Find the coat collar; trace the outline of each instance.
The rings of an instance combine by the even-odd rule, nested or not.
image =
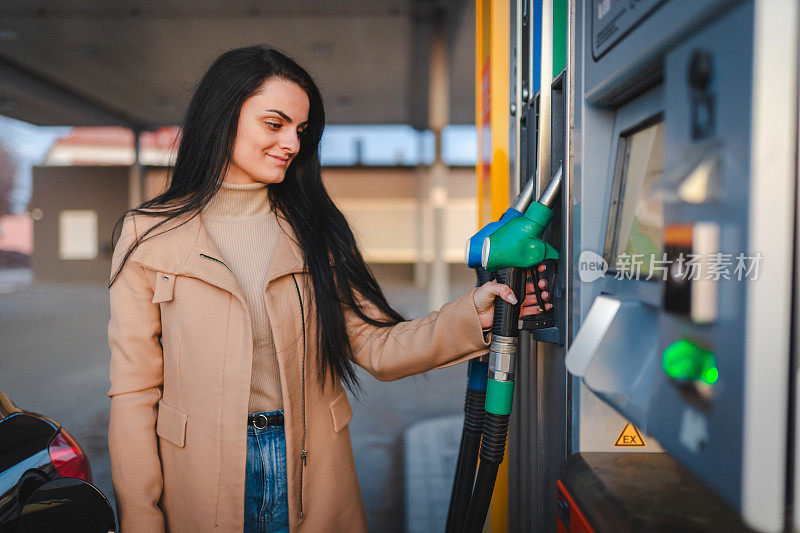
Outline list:
[[[143,248],[134,260],[138,263],[152,269],[200,279],[234,294],[244,301],[244,291],[212,239],[205,224],[199,214],[185,214],[177,217],[163,226],[154,230],[156,236],[168,228],[163,240],[158,236],[143,242],[139,248]],[[277,217],[279,228],[275,251],[267,270],[265,288],[275,279],[289,274],[304,272],[305,268],[302,250],[288,222],[279,213]]]

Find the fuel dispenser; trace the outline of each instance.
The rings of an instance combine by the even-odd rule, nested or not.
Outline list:
[[[793,353],[793,268],[796,255],[796,216],[798,12],[797,2],[771,1],[682,0],[622,2],[598,0],[570,3],[571,43],[567,72],[573,98],[571,131],[567,149],[571,154],[569,265],[572,286],[566,311],[570,329],[565,363],[571,375],[569,460],[560,467],[556,512],[560,531],[602,531],[679,529],[780,531],[791,528],[794,432],[795,362]],[[608,405],[626,418],[650,441],[655,438],[666,453],[642,454],[611,453],[595,443]]]
[[[490,233],[482,258],[489,269],[521,266],[519,258],[537,247],[535,260],[558,257],[558,276],[551,290],[554,313],[543,322],[520,322],[517,364],[493,370],[513,371],[516,380],[509,432],[507,501],[500,480],[493,499],[507,508],[507,528],[514,531],[800,530],[797,415],[798,267],[797,242],[798,64],[800,6],[792,0],[521,0],[509,2],[511,67],[509,131],[492,131],[511,139],[509,180],[513,184],[533,183],[534,196],[540,197],[563,161],[562,187],[547,231],[541,232],[542,213],[510,217]],[[530,246],[529,234],[549,244]]]
[[[517,93],[520,112],[515,115],[517,150],[520,160],[511,180],[524,181],[529,175],[537,182],[537,196],[544,194],[553,176],[561,175],[561,191],[548,205],[553,215],[540,239],[549,246],[543,259],[549,269],[557,270],[557,274],[547,287],[553,307],[548,316],[525,320],[522,324],[516,373],[518,382],[510,424],[508,450],[509,479],[508,484],[508,530],[513,531],[552,531],[556,528],[554,510],[556,503],[555,487],[560,466],[567,456],[571,428],[568,424],[569,382],[564,364],[569,327],[566,321],[569,289],[571,285],[569,262],[569,223],[570,160],[566,150],[568,117],[567,98],[569,94],[565,70],[566,44],[566,1],[512,2],[512,12],[519,23],[512,39],[512,56],[517,60],[512,74],[521,90]],[[549,260],[556,252],[559,259],[556,263]],[[531,213],[531,218],[536,219],[544,213]]]

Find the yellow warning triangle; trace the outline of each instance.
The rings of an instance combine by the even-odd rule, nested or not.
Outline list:
[[[627,423],[614,444],[615,447],[645,447],[646,445],[637,428],[630,423]]]

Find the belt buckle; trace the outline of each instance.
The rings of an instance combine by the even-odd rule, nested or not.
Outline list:
[[[257,429],[263,429],[268,426],[269,420],[267,416],[263,414],[259,414],[254,417],[252,422],[253,426]],[[263,425],[259,425],[259,421],[263,423]]]

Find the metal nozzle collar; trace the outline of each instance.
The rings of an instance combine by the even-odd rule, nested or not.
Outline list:
[[[490,347],[490,353],[507,354],[516,355],[518,349],[519,337],[509,337],[497,335],[492,335],[492,341]]]
[[[493,336],[489,356],[489,370],[488,374],[490,378],[496,381],[515,381],[515,362],[518,349],[519,337]]]

